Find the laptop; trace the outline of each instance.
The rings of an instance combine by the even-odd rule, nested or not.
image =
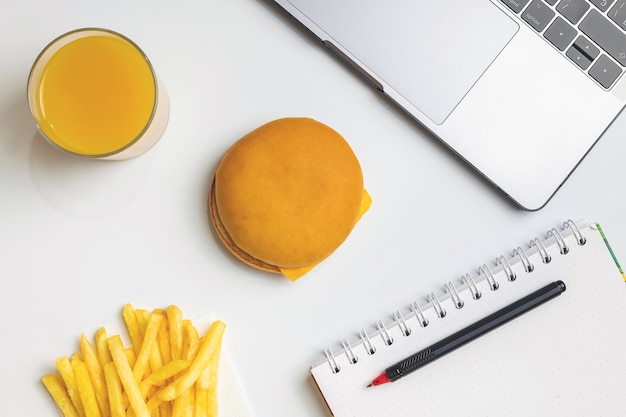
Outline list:
[[[625,106],[626,96],[626,0],[272,0],[303,25],[329,49],[393,102],[398,105],[521,207],[528,210],[538,210],[546,204]]]

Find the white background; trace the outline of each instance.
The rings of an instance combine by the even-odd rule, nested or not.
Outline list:
[[[322,349],[381,319],[388,320],[392,312],[432,291],[442,291],[442,284],[476,268],[570,218],[601,222],[618,256],[626,263],[626,201],[623,195],[626,115],[618,119],[544,210],[529,213],[518,209],[417,125],[354,75],[274,8],[258,0],[154,1],[22,1],[5,3],[0,13],[0,302],[2,317],[0,336],[0,414],[4,416],[52,416],[57,414],[38,378],[54,369],[55,358],[75,352],[81,331],[90,337],[101,326],[119,327],[122,306],[127,302],[146,310],[177,303],[188,318],[211,313],[228,324],[226,343],[255,416],[326,416],[326,410],[309,375],[309,367],[323,358]],[[238,262],[222,248],[208,221],[206,202],[212,171],[227,148],[242,135],[268,121],[287,116],[310,116],[335,128],[350,142],[362,165],[366,185],[374,205],[335,254],[298,281],[256,271]],[[26,105],[26,79],[35,57],[50,40],[67,31],[86,26],[106,27],[127,35],[145,50],[170,93],[171,119],[161,143],[138,159],[118,162],[86,161],[65,156],[43,141],[37,132]]]

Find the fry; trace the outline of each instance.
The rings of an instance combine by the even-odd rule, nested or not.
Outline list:
[[[221,346],[217,346],[214,356],[207,366],[201,374],[197,382],[201,390],[209,390],[217,385],[219,366],[219,362],[221,350]]]
[[[157,336],[157,342],[161,356],[162,363],[167,363],[172,360],[171,351],[169,324],[169,320],[162,320]]]
[[[167,404],[162,401],[159,396],[160,392],[161,391],[159,391],[149,398],[147,402],[147,406],[150,411],[154,410],[157,408],[161,408],[159,407],[163,404]]]
[[[159,405],[160,417],[171,417],[172,415],[172,407],[171,403],[167,402],[169,403],[161,403],[160,407]]]
[[[150,365],[150,372],[152,372],[159,369],[163,366],[163,362],[160,351],[158,341],[156,341],[153,345],[150,355],[149,363]],[[162,310],[159,310],[163,318],[160,322],[167,321],[167,318]],[[161,324],[157,330],[157,339],[159,330],[160,332]]]
[[[168,363],[147,377],[141,382],[140,387],[143,385],[154,386],[159,386],[163,384],[167,379],[179,373],[188,368],[191,362],[186,360],[177,360]]]
[[[108,337],[105,328],[101,327],[96,333],[95,338],[95,342],[98,359],[102,368],[108,363],[112,361],[108,347],[107,342]]]
[[[210,361],[196,382],[196,395],[195,402],[199,401],[205,403],[201,406],[204,408],[202,416],[209,417],[217,417],[218,413],[218,380],[219,364],[221,349],[221,339]]]
[[[96,399],[96,395],[90,378],[88,369],[86,364],[75,354],[71,359],[71,363],[76,379],[76,384],[84,409],[86,417],[101,417],[100,410]]]
[[[79,417],[78,413],[71,400],[68,394],[65,386],[60,376],[56,374],[50,374],[42,377],[42,382],[52,397],[64,417]]]
[[[111,417],[126,417],[126,413],[124,405],[121,382],[114,363],[109,361],[104,367],[104,372],[108,395]]]
[[[202,389],[197,384],[194,386],[195,392],[193,417],[207,417],[207,411],[209,406],[208,402],[208,398],[207,391]]]
[[[181,395],[193,385],[210,361],[216,349],[220,346],[223,333],[226,325],[220,321],[214,321],[211,326],[207,334],[202,341],[198,353],[192,363],[183,374],[165,388],[158,394],[160,399],[164,401],[171,401]]]
[[[194,389],[188,389],[175,399],[174,404],[172,410],[172,417],[184,417],[193,416]]]
[[[183,330],[182,311],[177,306],[171,305],[167,309],[167,317],[169,324],[171,355],[172,360],[183,359],[182,353],[183,339]]]
[[[150,315],[146,329],[142,345],[138,354],[136,362],[133,368],[133,375],[138,384],[142,380],[147,368],[152,350],[156,340],[157,334],[161,321],[164,316],[162,313],[156,312]]]
[[[150,370],[153,371],[160,369],[163,365],[163,364],[159,347],[155,339],[155,344],[154,342],[151,350],[149,364],[150,362]],[[158,337],[158,333],[157,331],[157,335]]]
[[[108,396],[106,385],[104,378],[104,373],[99,361],[96,351],[84,334],[81,334],[80,341],[80,348],[83,359],[87,367],[89,374],[92,383],[100,413],[104,416],[110,415]]]
[[[184,342],[183,344],[182,355],[183,359],[188,360],[193,360],[197,353],[199,346],[199,337],[198,333],[196,329],[189,320],[185,320],[182,325],[183,329],[183,338]]]
[[[56,366],[65,384],[68,395],[72,402],[79,416],[80,417],[85,417],[84,409],[76,386],[76,382],[73,369],[72,368],[70,360],[66,356],[62,356],[56,360]]]
[[[163,385],[167,379],[179,373],[188,367],[190,363],[189,361],[177,360],[178,361],[173,361],[165,365],[142,381],[139,385],[140,390],[143,397],[146,398],[150,396],[150,389],[153,387],[157,387]]]
[[[207,390],[207,417],[218,417],[218,395],[217,386],[215,383],[211,388]]]
[[[150,316],[150,312],[146,310],[140,309],[135,309],[135,313],[138,325],[138,328],[141,335],[143,337],[145,336],[145,332],[148,322]]]
[[[150,417],[150,413],[144,400],[141,396],[141,393],[138,385],[134,377],[122,344],[121,338],[118,336],[113,336],[108,339],[109,348],[120,379],[123,387],[128,396],[129,401],[136,417]]]
[[[136,313],[134,307],[130,304],[126,304],[124,308],[122,313],[123,317],[127,330],[129,336],[134,350],[136,355],[139,355],[139,350],[141,346],[143,341],[143,337],[140,331]]]
[[[124,350],[124,351],[127,358],[129,364],[131,368],[134,368],[136,361],[136,355],[133,347],[129,347]]]

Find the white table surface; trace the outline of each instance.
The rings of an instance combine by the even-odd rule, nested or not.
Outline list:
[[[388,319],[393,311],[457,278],[570,218],[601,222],[618,256],[626,262],[626,213],[624,156],[626,152],[626,114],[619,118],[546,207],[536,213],[519,210],[418,126],[370,88],[276,10],[259,0],[103,1],[61,1],[25,0],[5,3],[0,14],[0,302],[2,317],[0,333],[0,414],[4,416],[55,416],[55,411],[38,378],[53,370],[55,358],[76,351],[80,332],[90,336],[102,325],[119,325],[122,306],[128,302],[146,310],[177,303],[188,318],[211,313],[228,323],[226,343],[255,416],[327,416],[326,410],[309,375],[309,366],[323,358],[322,349],[380,319]],[[374,199],[372,207],[336,253],[297,282],[259,272],[236,261],[220,245],[208,221],[206,202],[211,174],[224,151],[242,135],[268,121],[287,116],[309,116],[330,125],[345,136],[362,163],[366,187]],[[171,119],[159,145],[138,159],[119,162],[85,161],[65,156],[48,145],[37,133],[26,104],[26,80],[32,62],[43,47],[59,34],[87,25],[114,29],[134,39],[147,53],[171,95]]]

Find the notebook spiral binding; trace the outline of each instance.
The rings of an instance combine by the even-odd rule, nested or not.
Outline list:
[[[433,291],[426,296],[427,304],[421,306],[416,300],[409,304],[410,313],[416,317],[421,328],[431,324],[425,312],[432,309],[438,318],[445,318],[447,313],[442,304],[443,299],[451,299],[456,309],[461,309],[466,305],[461,295],[462,291],[469,290],[473,300],[479,300],[482,295],[477,284],[483,281],[487,282],[489,290],[496,291],[500,288],[500,283],[496,279],[496,274],[504,272],[509,282],[515,281],[518,277],[513,267],[521,262],[524,273],[531,273],[535,270],[535,266],[531,261],[531,256],[538,253],[543,264],[548,264],[553,260],[547,248],[556,244],[561,255],[567,255],[570,249],[566,242],[566,237],[573,235],[576,240],[577,245],[582,246],[587,242],[579,227],[572,219],[563,222],[561,230],[554,228],[547,231],[546,236],[543,240],[537,237],[530,241],[527,250],[519,246],[514,249],[510,257],[502,255],[496,258],[495,263],[492,267],[484,264],[478,268],[478,273],[475,277],[468,273],[462,276],[460,286],[456,286],[451,280],[444,285],[444,294],[438,297]],[[381,337],[386,346],[393,344],[394,340],[386,324],[380,319],[375,323],[376,331],[370,335],[363,329],[359,329],[359,339],[354,343],[363,345],[368,355],[372,355],[377,352],[376,347],[372,341],[373,337]],[[359,360],[353,345],[345,337],[341,342],[341,350],[334,353],[329,346],[324,348],[325,357],[333,373],[338,373],[342,369],[337,359],[337,354],[345,354],[349,364],[356,364]],[[413,330],[407,325],[406,317],[398,310],[392,314],[393,321],[392,326],[397,326],[403,336],[409,336]]]

